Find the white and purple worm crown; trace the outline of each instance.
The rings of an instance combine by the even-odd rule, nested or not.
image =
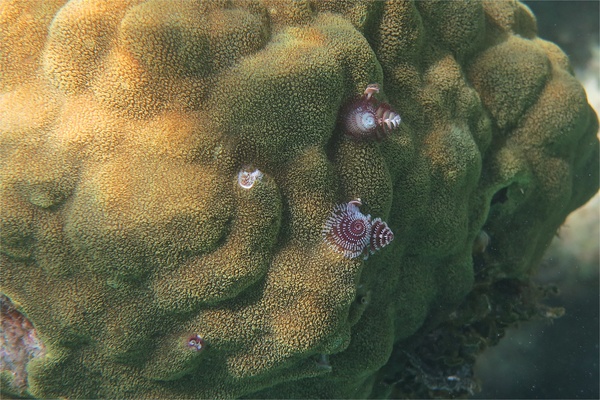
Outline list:
[[[397,129],[401,122],[401,118],[397,112],[388,104],[384,102],[380,102],[373,96],[380,91],[378,84],[369,84],[365,90],[363,96],[345,106],[340,116],[344,133],[356,139],[373,139],[380,141],[391,134],[391,132]]]
[[[360,212],[359,208],[362,204],[359,198],[347,203],[336,205],[326,222],[322,232],[323,239],[332,249],[348,258],[355,258],[361,255],[366,259],[369,255],[384,247],[392,241],[394,237],[393,231],[379,217],[372,221],[370,215],[365,215]]]
[[[247,190],[252,188],[256,181],[260,181],[263,177],[263,173],[259,170],[248,166],[244,166],[238,173],[238,185],[242,188]]]

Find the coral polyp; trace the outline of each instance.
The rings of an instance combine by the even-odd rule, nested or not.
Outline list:
[[[361,255],[366,259],[370,253],[372,254],[388,244],[393,240],[394,235],[385,222],[378,218],[372,221],[370,215],[365,215],[360,212],[359,208],[362,204],[359,198],[347,203],[336,205],[329,218],[328,218],[322,231],[323,240],[335,251],[342,254],[348,258],[355,258]]]
[[[375,99],[374,94],[379,93],[380,89],[378,84],[369,84],[360,98],[350,103],[344,107],[340,116],[344,133],[356,139],[372,139],[380,141],[390,135],[390,133],[398,128],[401,122],[401,118],[397,112],[388,104]]]

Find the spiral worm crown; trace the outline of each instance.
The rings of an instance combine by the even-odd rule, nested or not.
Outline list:
[[[376,84],[369,84],[365,90],[363,96],[347,105],[344,109],[341,116],[344,133],[356,139],[373,139],[379,141],[383,140],[399,127],[401,122],[401,118],[388,103],[380,102],[374,98],[374,94],[379,92],[379,86]]]
[[[322,234],[325,241],[335,251],[341,253],[348,258],[355,258],[363,254],[365,259],[371,254],[387,245],[392,241],[394,237],[393,233],[386,223],[379,218],[372,220],[370,215],[365,215],[360,212],[359,208],[361,204],[360,200],[353,200],[347,203],[337,205],[330,216],[327,220],[323,229]]]

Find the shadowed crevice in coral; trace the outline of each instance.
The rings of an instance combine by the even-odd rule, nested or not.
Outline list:
[[[493,196],[491,202],[491,206],[493,206],[497,204],[501,204],[505,203],[508,199],[508,188],[504,187],[496,192]]]

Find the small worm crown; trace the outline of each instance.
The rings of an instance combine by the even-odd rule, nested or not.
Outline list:
[[[195,336],[190,337],[187,342],[187,345],[190,349],[198,352],[204,350],[205,344],[204,339],[198,335],[193,335]]]
[[[20,393],[26,389],[27,385],[28,373],[27,368],[30,361],[34,359],[42,357],[46,351],[45,346],[38,336],[37,332],[33,325],[25,315],[18,310],[9,297],[0,293],[0,371],[7,376],[11,376],[12,380],[7,385],[9,390],[13,390]]]
[[[351,102],[344,108],[340,117],[344,133],[356,139],[372,139],[380,141],[389,135],[398,128],[401,122],[401,118],[397,112],[388,104],[384,102],[379,102],[373,95],[379,93],[380,89],[379,85],[375,83],[367,86],[362,96],[357,100]]]
[[[390,228],[379,217],[372,221],[370,215],[365,215],[360,212],[359,208],[362,204],[359,198],[347,203],[336,205],[326,222],[322,232],[323,239],[332,249],[348,258],[355,258],[361,255],[366,259],[372,254],[389,244],[393,240],[394,235]]]
[[[262,180],[263,174],[260,170],[256,169],[252,170],[251,168],[247,167],[243,167],[238,174],[238,185],[244,189],[251,189],[257,180]]]

